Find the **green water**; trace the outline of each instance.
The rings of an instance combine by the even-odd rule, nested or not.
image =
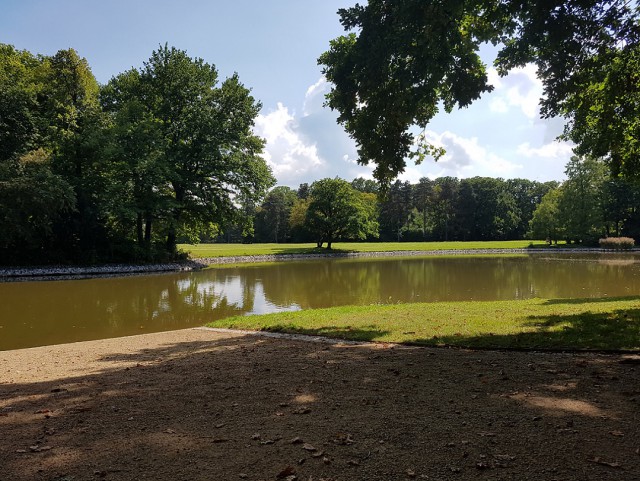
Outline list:
[[[486,300],[540,298],[592,298],[640,295],[640,255],[574,255],[536,255],[517,257],[455,257],[435,258],[425,257],[373,259],[334,259],[209,269],[199,272],[78,280],[0,283],[0,350],[4,350],[177,329],[199,326],[213,320],[235,315],[357,304],[467,300]]]

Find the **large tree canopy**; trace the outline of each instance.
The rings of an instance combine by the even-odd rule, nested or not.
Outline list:
[[[636,3],[619,0],[554,0],[543,2],[528,0],[370,0],[367,5],[338,10],[341,22],[348,34],[331,41],[330,49],[319,58],[326,78],[334,84],[326,103],[339,113],[338,120],[357,143],[360,163],[377,165],[373,175],[386,187],[404,169],[407,156],[420,161],[427,155],[439,156],[443,152],[421,139],[416,140],[410,130],[415,125],[424,129],[441,107],[449,113],[454,107],[465,107],[493,88],[488,83],[486,66],[479,57],[479,47],[486,42],[502,45],[494,64],[503,75],[513,68],[534,62],[545,88],[540,111],[544,117],[563,115],[568,121],[565,137],[577,142],[581,152],[608,157],[613,168],[634,175],[640,173],[636,158],[639,123],[637,112],[640,94],[637,63],[640,41],[640,28]]]
[[[113,114],[115,125],[115,159],[122,163],[123,186],[129,187],[123,198],[128,199],[130,207],[127,211],[137,218],[137,238],[141,242],[143,222],[145,226],[144,242],[150,241],[151,225],[161,223],[169,251],[175,250],[177,234],[201,233],[207,230],[207,225],[218,225],[232,219],[237,213],[236,199],[240,198],[258,200],[275,181],[261,155],[265,142],[253,134],[252,127],[261,107],[235,75],[218,84],[217,69],[201,59],[192,59],[184,51],[165,46],[155,51],[142,70],[131,70],[113,78],[103,90],[102,101],[105,109]]]
[[[87,62],[72,49],[62,50],[51,56],[35,55],[0,43],[0,231],[0,262],[88,262],[171,258],[175,253],[177,240],[215,233],[233,223],[246,227],[246,207],[258,203],[275,180],[261,155],[265,142],[252,132],[260,105],[235,75],[219,82],[216,67],[169,46],[160,47],[140,69],[132,69],[114,77],[106,86],[99,86]]]

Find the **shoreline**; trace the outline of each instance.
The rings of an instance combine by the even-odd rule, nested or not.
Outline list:
[[[543,248],[527,248],[503,249],[495,248],[493,249],[466,249],[352,252],[337,252],[298,254],[273,254],[215,257],[190,259],[183,262],[179,262],[155,264],[123,264],[88,266],[12,267],[0,267],[0,282],[40,281],[51,280],[96,278],[103,277],[113,277],[159,273],[197,271],[214,265],[311,260],[333,258],[364,258],[437,256],[527,254],[574,254],[587,253],[610,254],[630,254],[637,253],[639,249],[625,250],[611,250],[599,248],[585,248],[563,249],[559,251],[553,251]]]

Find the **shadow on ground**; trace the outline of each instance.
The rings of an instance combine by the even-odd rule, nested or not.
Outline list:
[[[0,384],[0,480],[176,480],[264,480],[285,479],[312,480],[469,479],[564,479],[635,480],[640,469],[637,441],[640,437],[640,368],[619,356],[477,351],[360,345],[346,346],[245,336],[204,342],[185,342],[146,348],[129,355],[114,350],[84,367],[104,367],[97,373],[30,383]],[[73,359],[59,359],[50,362],[73,363]]]
[[[369,326],[364,328],[349,326],[325,326],[318,328],[307,328],[296,326],[292,324],[285,324],[271,326],[263,331],[269,332],[276,332],[292,334],[297,334],[313,336],[321,336],[334,339],[367,342],[376,341],[391,332],[379,329],[378,326]]]

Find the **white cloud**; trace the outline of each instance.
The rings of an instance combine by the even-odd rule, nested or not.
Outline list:
[[[290,113],[287,107],[278,102],[276,110],[265,115],[261,114],[256,118],[255,133],[266,139],[267,145],[263,156],[272,169],[279,183],[284,184],[291,182],[295,183],[309,171],[323,167],[325,163],[320,157],[316,145],[305,140],[297,130],[295,115]]]
[[[258,116],[254,132],[267,140],[264,157],[271,167],[279,185],[295,187],[304,182],[312,182],[321,178],[339,176],[347,180],[357,177],[372,178],[373,166],[360,166],[356,161],[357,155],[355,143],[336,122],[336,114],[327,108],[323,107],[324,95],[331,88],[325,78],[321,77],[318,81],[306,89],[302,105],[302,115],[297,114],[282,103],[278,103],[276,109]]]
[[[439,134],[428,130],[425,134],[428,141],[437,146],[445,147],[446,153],[437,163],[447,174],[463,178],[476,175],[510,177],[514,175],[516,171],[522,169],[522,165],[511,162],[499,156],[480,144],[477,137],[465,138],[449,131]]]
[[[528,158],[534,158],[563,159],[569,159],[573,153],[574,144],[566,142],[561,142],[557,141],[545,144],[538,148],[532,147],[529,142],[525,142],[517,146],[517,153]]]
[[[307,116],[319,111],[323,108],[324,100],[324,95],[330,91],[330,85],[323,75],[316,83],[308,87],[307,92],[306,90],[303,106],[303,115]]]
[[[500,77],[494,68],[489,69],[488,74],[489,83],[493,85],[495,89],[492,93],[490,99],[490,109],[495,112],[505,113],[511,108],[515,108],[520,109],[527,118],[532,119],[539,117],[539,101],[543,94],[542,82],[537,78],[536,71],[536,65],[529,64],[524,67],[514,69],[505,77]]]

